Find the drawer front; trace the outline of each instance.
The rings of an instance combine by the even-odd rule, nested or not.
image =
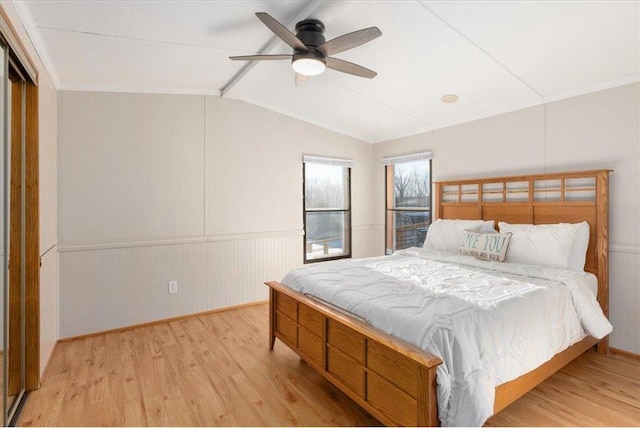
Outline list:
[[[292,298],[282,293],[277,293],[276,306],[277,311],[281,312],[286,315],[293,320],[297,320],[296,312],[296,301]]]
[[[323,327],[324,329],[323,317],[320,313],[313,309],[303,304],[299,304],[298,320],[300,324],[312,332],[316,335],[322,337],[323,335]]]
[[[364,363],[364,336],[350,329],[335,321],[330,319],[328,323],[328,342],[355,360],[360,363]]]
[[[323,355],[323,344],[321,338],[303,327],[300,327],[298,331],[298,346],[300,351],[310,359],[322,367],[323,361],[322,357]]]
[[[370,340],[367,343],[367,367],[383,378],[389,380],[393,379],[393,383],[415,399],[417,395],[419,369],[418,364],[414,361],[394,351],[389,348],[374,341]]]
[[[396,387],[382,378],[371,372],[367,372],[367,394],[366,401],[390,419],[397,422],[398,425],[409,426],[417,426],[417,401],[404,393]]]
[[[338,350],[328,347],[327,350],[328,368],[328,372],[334,375],[340,379],[342,383],[361,397],[364,398],[364,368],[359,364]]]
[[[288,342],[297,347],[297,326],[295,321],[285,315],[281,313],[277,312],[276,315],[276,331],[280,333],[284,338]]]

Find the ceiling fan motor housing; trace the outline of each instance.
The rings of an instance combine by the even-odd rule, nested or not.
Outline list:
[[[326,41],[324,36],[325,28],[324,24],[320,20],[314,19],[306,19],[297,23],[295,28],[296,30],[296,37],[306,45],[316,47],[322,45]]]
[[[316,49],[315,48],[325,43],[326,40],[323,34],[325,31],[325,25],[319,20],[310,18],[299,22],[296,25],[296,37],[307,46],[308,51],[304,51],[296,49],[294,51],[292,62],[301,59],[314,59],[326,64],[325,55]]]

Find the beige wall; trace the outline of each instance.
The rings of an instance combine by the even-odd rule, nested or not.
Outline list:
[[[302,154],[310,154],[353,159],[355,163],[352,172],[352,214],[354,228],[359,229],[371,225],[371,145],[247,103],[215,97],[206,97],[207,122],[206,133],[207,184],[207,234],[221,234],[295,230],[302,230]],[[368,253],[367,244],[358,242],[354,251]],[[256,210],[260,210],[260,216],[255,215]]]
[[[61,92],[59,98],[59,245],[116,241],[130,241],[189,237],[203,235],[204,185],[203,157],[204,149],[204,113],[202,96]]]
[[[279,280],[287,271],[302,264],[302,155],[309,154],[352,159],[353,253],[357,258],[372,254],[372,204],[371,145],[247,103],[210,96],[127,94],[63,91],[59,93],[59,219],[61,338],[266,299],[265,280]],[[167,294],[167,281],[178,280],[179,294]]]
[[[49,75],[22,25],[14,5],[10,2],[2,1],[0,5],[5,12],[39,73],[39,176],[40,222],[40,251],[42,264],[40,274],[40,367],[42,372],[48,361],[54,346],[58,338],[58,284],[57,269],[58,265],[57,256],[57,178],[57,96],[55,87]]]
[[[633,84],[551,103],[413,136],[374,145],[373,162],[374,196],[374,253],[380,255],[384,250],[384,171],[381,161],[383,157],[427,150],[433,150],[433,180],[544,172],[607,168],[612,168],[610,194],[610,279],[611,289],[610,317],[615,329],[611,337],[611,345],[631,352],[640,353],[640,274],[640,84]]]

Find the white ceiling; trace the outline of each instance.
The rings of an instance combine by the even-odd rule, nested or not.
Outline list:
[[[640,81],[640,2],[472,1],[463,2],[439,1],[89,1],[16,1],[20,15],[58,89],[112,91],[214,94],[239,99],[370,142],[383,141],[614,86]],[[379,72],[372,81],[328,70],[302,87],[294,87],[294,74],[287,60],[254,63],[238,76],[246,63],[228,60],[229,56],[257,53],[266,47],[269,53],[290,53],[292,48],[274,39],[272,34],[253,14],[266,11],[293,31],[296,21],[310,16],[324,21],[327,40],[375,24],[384,36],[353,50],[335,55]],[[458,94],[459,102],[445,105],[439,99],[445,94]]]

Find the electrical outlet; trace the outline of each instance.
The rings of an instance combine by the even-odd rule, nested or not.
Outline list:
[[[178,282],[174,280],[175,281],[169,281],[168,286],[168,292],[171,294],[178,293]]]

